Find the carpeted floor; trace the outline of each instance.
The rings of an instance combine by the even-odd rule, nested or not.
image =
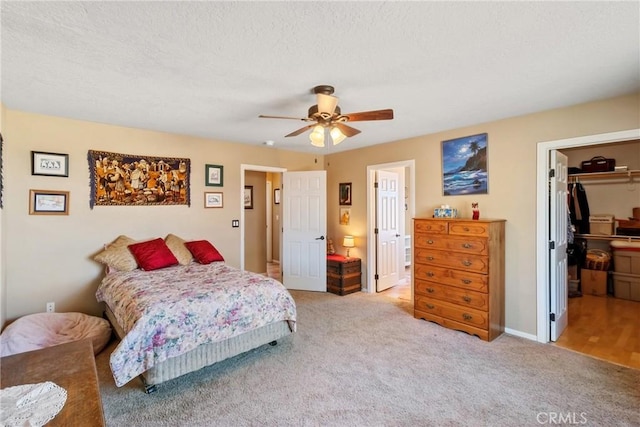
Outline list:
[[[112,343],[96,359],[107,426],[502,426],[576,425],[597,426],[640,426],[640,371],[615,365],[556,347],[506,335],[488,343],[471,336],[413,318],[411,306],[402,300],[361,293],[341,297],[331,294],[291,291],[298,305],[298,332],[273,347],[267,346],[160,385],[156,394],[145,395],[138,379],[120,388],[115,387],[108,365],[109,353],[117,343]]]

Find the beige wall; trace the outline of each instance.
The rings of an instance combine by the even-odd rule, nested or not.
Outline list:
[[[246,270],[258,273],[266,273],[267,252],[266,247],[266,173],[255,171],[245,171],[245,186],[253,186],[253,209],[245,209],[245,243],[244,247],[245,255],[245,263],[244,267]]]
[[[271,225],[272,239],[272,261],[280,261],[280,256],[281,232],[282,227],[281,220],[281,204],[275,204],[273,194],[271,195],[272,211],[272,221]],[[266,178],[272,182],[272,192],[276,189],[281,189],[282,181],[282,173],[268,173]]]
[[[186,239],[208,239],[216,246],[231,265],[240,266],[240,228],[231,228],[231,220],[240,218],[241,194],[241,163],[286,168],[290,170],[315,170],[324,163],[318,156],[280,150],[121,127],[40,115],[5,109],[2,130],[5,141],[4,161],[5,203],[3,214],[2,235],[5,246],[3,270],[6,280],[2,302],[6,304],[5,321],[26,314],[44,311],[47,300],[56,302],[57,311],[79,311],[100,315],[100,306],[96,303],[95,292],[102,275],[102,267],[91,258],[102,246],[122,233],[136,239],[161,238],[172,232]],[[104,206],[89,207],[89,179],[87,153],[89,149],[134,154],[191,158],[191,207],[183,206],[116,207]],[[70,190],[70,216],[28,216],[28,189]],[[69,154],[69,178],[31,176],[30,150]],[[204,209],[204,192],[213,188],[204,186],[205,164],[224,165],[224,187],[216,187],[224,196],[224,209]]]
[[[5,262],[5,252],[4,248],[5,246],[4,242],[5,240],[3,235],[4,221],[3,208],[0,208],[0,330],[5,323],[6,319],[7,300],[6,291],[5,268],[4,269]],[[2,133],[4,122],[5,110],[4,105],[0,102],[0,133]],[[0,166],[4,164],[4,152],[0,157]],[[3,179],[3,173],[1,173],[2,167],[0,167],[0,179]]]
[[[466,217],[471,217],[471,202],[479,202],[481,218],[506,218],[506,327],[532,335],[536,335],[536,215],[545,214],[536,210],[536,147],[539,142],[639,128],[640,124],[640,93],[606,100],[487,123],[356,150],[327,155],[325,159],[328,178],[328,236],[342,236],[348,232],[357,236],[358,248],[351,254],[363,259],[363,274],[368,267],[366,209],[367,205],[366,166],[415,159],[416,168],[416,217],[431,217],[434,208],[446,203],[456,208]],[[488,156],[489,190],[488,195],[472,196],[442,196],[441,141],[485,132],[488,133]],[[353,182],[352,195],[351,226],[341,226],[338,222],[337,190],[340,182]],[[367,138],[364,133],[359,138]]]
[[[476,201],[480,203],[481,217],[506,218],[506,325],[513,330],[536,335],[535,219],[536,213],[536,146],[539,142],[636,128],[640,127],[640,93],[607,100],[508,119],[331,155],[325,157],[272,149],[44,116],[4,109],[2,131],[5,141],[5,207],[1,214],[4,263],[0,265],[0,277],[4,275],[2,303],[7,308],[3,320],[43,310],[47,301],[56,301],[58,311],[74,310],[100,314],[94,295],[102,274],[101,266],[90,259],[100,248],[120,234],[143,239],[174,233],[186,239],[205,238],[215,244],[231,265],[239,265],[240,253],[239,229],[231,227],[231,220],[240,218],[240,163],[287,168],[291,171],[316,170],[324,165],[327,171],[328,236],[339,246],[343,234],[355,234],[358,246],[350,254],[363,259],[363,274],[368,266],[366,228],[366,169],[369,165],[416,159],[416,216],[430,216],[434,207],[444,203],[457,207],[465,217],[471,214],[470,203]],[[89,149],[137,154],[190,158],[192,162],[191,190],[193,206],[141,207],[96,207],[90,211],[87,153]],[[488,132],[489,194],[480,196],[441,196],[441,141],[482,132]],[[33,188],[71,191],[70,215],[65,217],[28,216],[28,191]],[[68,153],[70,157],[70,178],[30,176],[30,150]],[[204,167],[207,163],[224,165],[224,209],[205,209],[203,202],[204,184]],[[341,227],[338,222],[338,186],[339,182],[352,182],[351,225]]]

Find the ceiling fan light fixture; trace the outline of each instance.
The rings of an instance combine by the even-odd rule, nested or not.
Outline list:
[[[333,126],[335,127],[332,127],[330,133],[333,143],[333,145],[337,145],[339,144],[346,139],[346,137],[337,126]]]
[[[309,136],[312,145],[318,147],[324,147],[325,145],[324,143],[325,135],[323,126],[319,125],[316,125],[313,129],[313,130]]]

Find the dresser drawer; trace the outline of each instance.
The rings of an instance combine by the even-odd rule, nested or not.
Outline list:
[[[414,264],[414,271],[415,279],[420,279],[458,287],[459,288],[481,292],[488,293],[488,276],[483,274],[457,270],[431,265],[426,265]]]
[[[433,234],[425,234],[419,233],[414,236],[416,248],[425,248],[443,250],[448,250],[483,255],[488,255],[488,242],[486,238],[482,237],[472,237],[452,236]]]
[[[417,248],[415,251],[415,263],[426,263],[440,266],[477,272],[482,273],[487,273],[489,265],[487,256],[480,255],[466,254],[447,251],[429,250],[430,249]]]
[[[432,220],[434,221],[416,220],[414,226],[414,232],[421,232],[433,234],[448,234],[448,222],[446,221]]]
[[[489,223],[484,223],[476,221],[459,221],[461,222],[449,223],[449,234],[453,235],[474,236],[478,236],[487,237],[489,234]]]
[[[415,299],[415,310],[435,315],[469,325],[482,329],[486,329],[489,326],[488,313],[483,311],[457,305],[423,296],[417,295]]]
[[[415,295],[419,295],[446,301],[484,311],[487,311],[489,307],[488,298],[488,294],[484,293],[465,290],[458,288],[420,280],[415,280]]]

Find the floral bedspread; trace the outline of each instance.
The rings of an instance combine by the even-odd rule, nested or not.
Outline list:
[[[207,265],[195,263],[151,271],[114,272],[107,275],[102,281],[96,293],[97,300],[109,306],[126,335],[110,356],[110,365],[117,386],[121,386],[158,363],[187,352],[202,344],[217,342],[278,321],[287,321],[295,332],[296,310],[295,302],[285,287],[276,280],[257,274],[230,267],[223,262],[215,262]]]

